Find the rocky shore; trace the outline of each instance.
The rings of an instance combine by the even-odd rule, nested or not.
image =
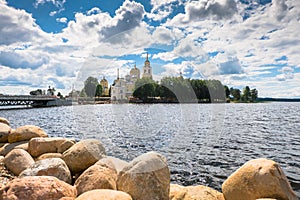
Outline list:
[[[106,155],[105,149],[100,141],[93,139],[88,139],[77,142],[71,139],[58,137],[50,138],[42,128],[32,125],[27,125],[12,129],[7,119],[0,118],[0,200],[99,200],[186,200],[268,200],[298,200],[280,166],[274,161],[262,158],[251,160],[247,162],[231,175],[227,179],[222,185],[222,192],[201,185],[195,186],[182,186],[170,183],[170,173],[166,158],[158,153],[150,152],[143,154],[128,162]]]

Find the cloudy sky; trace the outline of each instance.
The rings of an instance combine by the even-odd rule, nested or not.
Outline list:
[[[45,90],[49,86],[54,87],[65,95],[74,87],[80,91],[83,81],[89,76],[94,76],[100,79],[104,76],[111,82],[116,78],[117,68],[120,68],[120,75],[124,77],[135,64],[141,69],[147,52],[153,69],[154,77],[157,81],[164,76],[178,76],[181,71],[186,78],[197,78],[218,79],[228,86],[242,89],[246,85],[258,89],[260,97],[300,97],[300,0],[137,0],[115,0],[111,1],[99,0],[28,0],[24,1],[16,0],[0,0],[0,93],[9,94],[29,94],[29,91],[40,88]]]

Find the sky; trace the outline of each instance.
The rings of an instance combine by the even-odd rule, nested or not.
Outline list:
[[[49,85],[66,96],[74,88],[80,91],[87,76],[94,76],[100,80],[104,76],[111,83],[116,78],[118,67],[123,78],[135,64],[142,70],[147,52],[153,69],[153,78],[158,81],[165,76],[179,76],[181,71],[185,78],[200,79],[217,79],[227,86],[241,89],[246,86],[257,89],[260,97],[275,97],[300,98],[300,0],[137,0],[115,0],[111,1],[103,0],[28,0],[24,1],[16,0],[0,0],[0,94],[29,94],[30,90],[47,89]]]

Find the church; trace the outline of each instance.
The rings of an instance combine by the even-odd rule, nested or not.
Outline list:
[[[131,97],[133,93],[135,88],[135,84],[138,79],[140,79],[140,70],[134,64],[134,66],[130,71],[129,75],[126,75],[125,78],[120,78],[119,75],[119,70],[118,68],[117,78],[114,82],[114,83],[111,87],[111,100],[114,101],[123,101],[127,100]],[[144,62],[142,78],[151,78],[152,80],[152,68],[150,64],[150,62],[148,58],[148,54],[147,52],[146,61]]]

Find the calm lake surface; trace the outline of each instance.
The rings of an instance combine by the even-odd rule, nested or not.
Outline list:
[[[226,178],[248,160],[263,157],[275,160],[281,165],[297,195],[300,197],[300,103],[257,103],[255,104],[159,104],[149,105],[123,104],[89,105],[62,107],[10,110],[0,110],[0,116],[9,119],[13,128],[28,124],[40,126],[51,136],[58,136],[74,138],[78,140],[85,138],[95,138],[101,140],[106,148],[107,154],[116,157],[129,161],[140,154],[153,150],[163,154],[168,159],[172,182],[184,185],[192,185],[201,184],[209,186],[221,191],[221,185]]]

